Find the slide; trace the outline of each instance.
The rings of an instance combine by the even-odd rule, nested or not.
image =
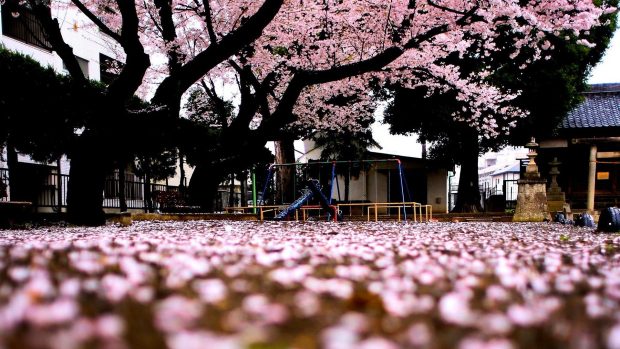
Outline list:
[[[306,188],[305,188],[301,197],[300,197],[296,200],[290,205],[276,215],[275,220],[281,220],[285,219],[288,215],[301,207],[304,203],[305,202],[310,199],[314,196],[314,194],[310,189]]]
[[[306,182],[306,187],[303,191],[302,195],[290,205],[276,215],[275,220],[283,220],[290,214],[301,207],[305,202],[309,200],[315,196],[317,197],[322,207],[332,216],[334,210],[332,205],[330,206],[327,199],[324,194],[320,190],[320,185],[317,179],[311,179]],[[338,220],[341,221],[342,217],[340,213],[338,213]]]
[[[320,190],[320,185],[317,179],[312,179],[307,182],[307,188],[309,188],[318,199],[321,205],[328,213],[328,221],[330,216],[334,214],[334,206],[330,206],[328,200],[324,194]],[[337,220],[342,222],[342,216],[340,212],[337,212]]]

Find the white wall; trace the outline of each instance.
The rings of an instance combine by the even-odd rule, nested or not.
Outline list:
[[[75,55],[88,61],[88,74],[90,79],[95,80],[100,80],[99,52],[118,60],[124,61],[121,53],[120,47],[114,43],[112,39],[103,34],[82,14],[78,10],[71,8],[58,9],[54,8],[52,14],[58,20],[61,25],[61,31],[64,39],[73,49]],[[7,48],[30,56],[44,66],[50,66],[59,73],[67,73],[63,68],[63,63],[60,57],[56,54],[5,36],[0,36],[0,42]]]
[[[434,170],[428,170],[427,181],[427,203],[431,205],[434,213],[448,213],[448,201],[447,197],[448,193],[448,171],[445,169],[436,169]]]

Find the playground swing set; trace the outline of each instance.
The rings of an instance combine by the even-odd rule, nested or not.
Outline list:
[[[256,186],[253,184],[253,205],[244,207],[227,207],[226,212],[254,213],[259,215],[260,220],[315,220],[322,219],[336,221],[341,221],[345,219],[354,219],[352,212],[357,210],[368,222],[372,219],[376,221],[386,216],[379,216],[379,212],[385,212],[391,219],[391,212],[395,210],[398,221],[411,219],[415,222],[432,220],[432,206],[411,201],[411,196],[403,171],[402,162],[398,159],[380,159],[376,160],[340,161],[313,161],[306,163],[297,163],[271,164],[268,169],[261,195],[257,198]],[[367,198],[367,192],[363,202],[342,201],[339,175],[344,177],[344,173],[337,173],[346,166],[350,184],[352,166],[366,169],[364,176],[364,188],[367,189],[367,174],[370,167],[378,165],[379,163],[394,164],[397,175],[398,194],[400,200],[391,202],[389,190],[387,202],[370,202]],[[293,179],[292,191],[302,193],[291,203],[281,202],[277,205],[275,195],[277,183],[276,178],[281,170],[291,170]],[[374,181],[376,195],[378,182],[376,170]],[[391,185],[391,171],[388,171],[388,185]],[[334,190],[335,188],[338,200],[334,202]],[[343,210],[348,211],[348,216],[343,214]]]

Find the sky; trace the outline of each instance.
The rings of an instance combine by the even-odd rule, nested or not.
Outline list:
[[[421,157],[421,146],[417,141],[417,136],[397,136],[389,134],[389,126],[380,123],[382,116],[382,110],[380,107],[375,116],[377,120],[373,125],[373,136],[382,147],[380,150],[372,149],[378,152],[403,156]],[[593,68],[588,82],[591,84],[608,83],[620,83],[620,28],[615,33],[615,34],[601,62]]]
[[[593,84],[602,83],[620,83],[620,29],[617,29],[609,47],[605,53],[605,55],[602,60],[592,71],[590,76],[589,83]]]

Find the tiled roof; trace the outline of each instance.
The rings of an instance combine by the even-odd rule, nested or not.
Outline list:
[[[518,161],[510,165],[509,165],[500,169],[496,171],[492,174],[494,176],[506,173],[519,173],[520,171],[520,162]]]
[[[568,114],[562,121],[558,128],[563,129],[600,128],[620,127],[620,83],[618,84],[608,84],[592,85],[590,91],[584,93],[585,100]]]

